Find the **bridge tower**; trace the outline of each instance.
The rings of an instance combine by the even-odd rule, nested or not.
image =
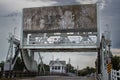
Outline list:
[[[3,76],[7,77],[11,77],[11,74],[17,59],[20,52],[20,43],[19,39],[16,38],[15,35],[10,34],[8,39],[9,45],[7,56],[4,64],[4,69]]]

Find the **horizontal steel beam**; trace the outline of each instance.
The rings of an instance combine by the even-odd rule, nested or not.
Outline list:
[[[97,32],[97,30],[96,29],[92,29],[88,28],[89,29],[80,28],[82,29],[65,29],[61,30],[63,29],[59,30],[61,29],[55,30],[23,30],[24,33],[56,33],[60,32],[61,33],[74,32],[81,32],[79,33],[84,32]]]
[[[29,49],[37,51],[46,52],[97,52],[98,49],[97,46],[93,45],[92,46],[78,45],[23,45],[22,48],[25,49]]]
[[[72,49],[68,48],[64,49],[65,48],[61,49],[63,48],[57,49],[53,49],[55,48],[51,49],[53,48],[49,49],[30,49],[36,52],[98,52],[98,48],[79,48],[73,49],[71,48]]]

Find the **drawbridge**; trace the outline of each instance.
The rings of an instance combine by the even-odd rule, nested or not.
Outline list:
[[[11,65],[9,66],[5,66],[3,70],[13,70],[14,65],[16,61],[18,54],[21,53],[22,57],[23,60],[27,70],[33,72],[37,72],[38,70],[37,65],[38,67],[36,60],[35,62],[34,55],[35,53],[46,52],[97,52],[98,57],[97,58],[96,64],[97,72],[97,79],[100,80],[110,80],[109,74],[110,76],[110,74],[107,69],[107,64],[111,64],[111,53],[110,49],[111,43],[110,39],[108,37],[109,32],[101,35],[101,39],[100,41],[100,36],[99,13],[99,9],[98,4],[83,4],[79,5],[75,5],[59,6],[42,7],[30,8],[24,8],[23,11],[23,23],[21,36],[22,34],[20,41],[18,40],[13,36],[10,37],[10,46],[6,60],[6,64],[4,65]],[[16,46],[15,50],[13,50],[13,46]],[[12,57],[13,53],[15,53],[14,57]],[[41,62],[42,60],[40,56]]]

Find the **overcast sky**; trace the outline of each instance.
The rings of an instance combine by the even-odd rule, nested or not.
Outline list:
[[[59,5],[63,5],[76,4],[95,3],[98,1],[96,0],[0,0],[0,61],[3,60],[5,60],[7,53],[9,44],[8,43],[7,39],[9,35],[9,33],[13,33],[14,31],[14,27],[17,27],[16,34],[19,38],[20,34],[20,30],[22,26],[22,10],[23,8],[32,7],[48,6]],[[111,32],[112,48],[117,48],[113,50],[114,52],[118,53],[120,52],[119,47],[120,49],[120,37],[119,39],[120,31],[120,0],[100,0],[101,4],[100,11],[100,22],[101,26],[100,27],[101,29],[101,33],[107,30],[106,25],[107,23],[109,27],[109,29]],[[90,54],[86,55],[89,56],[89,55]],[[95,56],[97,55],[92,55]]]

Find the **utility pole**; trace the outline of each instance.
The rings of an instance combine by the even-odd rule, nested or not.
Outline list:
[[[79,66],[77,64],[77,69],[76,74],[78,77],[78,72]]]
[[[68,74],[70,71],[70,65],[71,59],[69,57],[68,68]]]
[[[52,59],[54,62],[54,55],[52,55]]]

